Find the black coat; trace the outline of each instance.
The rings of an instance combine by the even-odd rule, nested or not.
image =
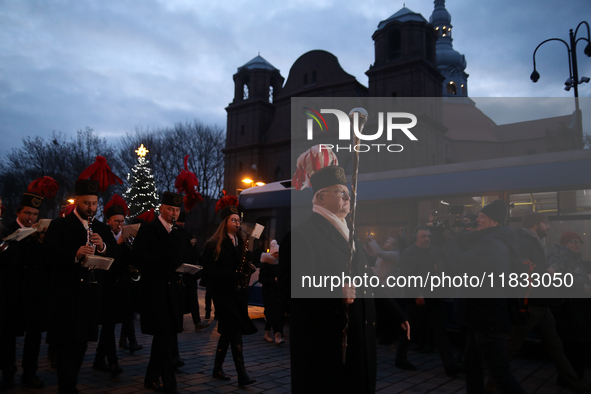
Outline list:
[[[346,355],[346,364],[342,364],[342,353],[343,329],[346,323],[345,306],[342,297],[342,290],[338,289],[335,298],[292,298],[291,335],[291,350],[292,392],[297,393],[310,392],[310,384],[314,381],[314,392],[375,393],[377,366],[375,324],[376,324],[375,301],[372,297],[373,289],[360,287],[356,289],[358,297],[349,307],[348,344]],[[292,276],[292,293],[296,286],[301,286],[302,275],[340,275],[344,271],[350,255],[348,243],[332,224],[319,214],[312,213],[309,219],[292,233],[292,254],[291,258]],[[356,239],[356,251],[353,262],[352,275],[373,275],[362,244]],[[393,307],[394,319],[402,323],[406,319],[398,307]],[[367,295],[371,298],[360,298]],[[311,290],[311,295],[317,294]]]
[[[158,218],[153,221],[141,226],[134,241],[132,252],[134,264],[139,270],[141,274],[140,284],[141,288],[140,320],[142,333],[150,335],[180,333],[183,328],[183,315],[184,285],[182,279],[182,275],[174,271],[184,263],[188,263],[187,252],[190,246],[183,228],[175,228],[169,233]]]
[[[450,265],[455,266],[456,272],[465,273],[469,276],[482,276],[483,272],[492,273],[496,279],[501,272],[507,275],[516,270],[515,264],[519,259],[517,239],[514,231],[507,226],[494,226],[467,235],[468,239],[463,249],[453,240],[446,242],[446,262]],[[458,298],[456,302],[456,319],[461,323],[479,331],[487,331],[508,332],[512,323],[516,317],[518,305],[516,299],[507,299],[507,294],[498,281],[496,286],[490,287],[490,283],[485,281],[482,288],[473,289],[462,287],[458,289]],[[477,298],[483,291],[487,291],[489,298]]]
[[[89,284],[90,275],[89,270],[76,261],[76,253],[80,246],[86,245],[87,237],[87,232],[77,216],[73,212],[64,218],[53,219],[44,238],[43,245],[53,265],[53,271],[50,281],[50,312],[48,334],[48,342],[53,343],[67,344],[94,341],[98,340],[98,325],[103,283],[103,270],[94,270],[94,277],[97,282],[96,286]],[[118,253],[117,246],[109,227],[95,219],[92,224],[93,232],[99,234],[107,247],[105,256],[116,258]]]
[[[100,320],[101,324],[110,323],[114,324],[121,323],[129,317],[129,313],[131,306],[131,276],[129,271],[130,251],[129,246],[125,243],[117,244],[118,253],[119,257],[113,262],[109,270],[104,273],[104,281],[102,303]]]
[[[23,267],[22,263],[23,257],[23,252],[27,249],[21,246],[30,236],[19,242],[11,242],[8,248],[2,254],[2,276],[0,277],[2,293],[1,297],[3,298],[5,305],[3,312],[0,318],[5,331],[11,335],[20,336],[24,336],[25,324],[23,302]],[[2,238],[6,237],[20,228],[16,221],[11,224],[3,228]]]
[[[248,291],[237,291],[236,289],[239,277],[236,271],[241,261],[241,255],[244,244],[242,239],[238,237],[239,242],[236,248],[228,236],[224,234],[219,257],[215,258],[216,243],[212,241],[206,243],[202,259],[208,280],[207,288],[211,295],[215,306],[216,316],[218,320],[218,332],[223,335],[234,335],[238,329],[245,335],[250,335],[258,332],[248,315]]]

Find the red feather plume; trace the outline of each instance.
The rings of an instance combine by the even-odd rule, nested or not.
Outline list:
[[[153,208],[145,212],[138,216],[137,215],[137,219],[139,219],[144,220],[147,224],[155,219],[155,212]]]
[[[63,209],[61,210],[59,215],[60,217],[64,217],[68,215],[73,212],[76,207],[76,204],[70,204]]]
[[[195,174],[188,170],[188,161],[189,155],[184,156],[184,168],[177,177],[175,181],[175,187],[179,193],[185,193],[184,202],[185,211],[188,212],[196,206],[199,202],[203,201],[202,196],[197,192],[197,188],[199,184],[198,180]]]
[[[30,193],[35,194],[44,198],[53,199],[57,193],[59,186],[58,182],[52,178],[48,176],[44,176],[35,180],[29,184],[27,191]]]
[[[117,183],[123,184],[122,180],[117,176],[113,173],[108,165],[105,157],[101,156],[97,156],[95,162],[85,169],[80,175],[78,179],[83,180],[95,180],[99,182],[99,190],[103,192],[107,190],[108,186],[113,185]]]
[[[215,207],[215,211],[216,213],[221,210],[228,206],[232,205],[237,206],[239,205],[238,199],[236,196],[232,195],[226,195],[226,191],[222,190],[224,197],[218,200]]]
[[[117,194],[114,194],[110,201],[104,206],[104,211],[106,212],[111,206],[115,205],[119,205],[123,208],[124,214],[124,216],[127,216],[129,212],[129,208],[124,199]]]

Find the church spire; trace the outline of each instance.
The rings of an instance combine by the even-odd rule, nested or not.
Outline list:
[[[446,79],[443,86],[443,96],[452,97],[467,97],[467,81],[468,75],[464,71],[467,64],[464,56],[452,48],[452,31],[451,16],[445,7],[445,0],[434,0],[434,12],[428,20],[433,26],[438,37],[436,45],[436,56],[437,68]]]

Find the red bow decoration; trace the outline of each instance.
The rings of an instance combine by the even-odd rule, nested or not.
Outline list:
[[[124,216],[127,216],[129,213],[129,209],[124,199],[117,194],[114,194],[110,201],[104,206],[104,212],[106,212],[110,207],[114,205],[118,205],[122,207],[124,212]]]
[[[145,212],[138,216],[137,215],[137,219],[139,219],[144,220],[147,224],[155,219],[155,212],[153,208]]]
[[[222,190],[223,196],[225,196],[218,200],[215,207],[215,211],[216,213],[221,210],[228,206],[229,206],[233,205],[237,207],[239,204],[238,199],[236,196],[232,195],[227,195],[225,190]]]
[[[52,178],[48,176],[44,176],[35,180],[29,184],[27,191],[30,193],[35,194],[44,198],[53,199],[57,193],[59,186],[58,182]]]
[[[175,187],[180,194],[184,193],[186,194],[183,200],[184,202],[185,211],[188,212],[196,206],[199,202],[203,201],[203,198],[197,190],[198,185],[199,183],[196,175],[188,170],[188,161],[189,155],[184,156],[184,168],[177,177],[175,181]]]
[[[338,160],[332,149],[322,145],[316,145],[300,155],[297,161],[297,168],[292,179],[292,186],[298,191],[310,186],[310,178],[314,172],[331,165],[338,165]]]
[[[113,185],[117,183],[123,184],[122,180],[117,176],[113,173],[108,165],[105,157],[101,156],[97,156],[95,162],[85,169],[80,175],[78,179],[83,180],[95,180],[99,182],[99,189],[102,193],[107,190],[108,186]]]
[[[60,211],[59,217],[65,217],[74,211],[76,207],[76,204],[70,204]]]

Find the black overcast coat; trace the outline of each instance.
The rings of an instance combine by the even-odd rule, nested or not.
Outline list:
[[[237,291],[238,275],[236,271],[241,260],[241,255],[244,244],[239,236],[237,248],[226,234],[224,234],[219,257],[215,260],[215,253],[216,243],[212,241],[206,243],[202,259],[208,279],[207,287],[212,296],[218,322],[218,332],[223,335],[233,335],[239,328],[244,335],[251,335],[258,331],[248,316],[248,291]]]
[[[343,330],[346,320],[342,291],[338,290],[337,298],[292,298],[291,335],[292,391],[296,393],[309,393],[312,381],[315,392],[356,393],[375,393],[377,367],[375,323],[376,325],[375,299],[371,298],[357,298],[349,307],[348,344],[346,358],[346,364],[342,364],[342,352]],[[344,271],[350,255],[348,243],[333,225],[320,215],[313,212],[309,219],[292,233],[292,286],[301,286],[301,275],[339,275]],[[356,251],[353,263],[352,275],[373,275],[362,244],[356,239]],[[400,323],[406,320],[399,308],[393,306],[394,320]],[[357,288],[356,291],[359,296],[365,291],[370,297],[373,289]]]
[[[140,319],[142,333],[150,335],[181,333],[183,326],[183,313],[184,291],[182,281],[182,275],[174,271],[184,263],[188,263],[187,252],[190,246],[183,228],[175,228],[169,233],[158,218],[149,223],[142,224],[134,241],[132,252],[134,264],[139,270],[141,274],[140,286],[141,290]]]
[[[103,270],[93,270],[97,285],[89,285],[89,270],[76,261],[76,253],[80,246],[85,245],[87,240],[87,232],[77,216],[73,212],[64,218],[53,219],[44,238],[43,244],[48,256],[52,261],[53,271],[51,278],[50,297],[50,312],[48,334],[48,341],[52,343],[69,344],[75,342],[97,341],[98,337],[98,325],[103,283]],[[109,227],[95,219],[92,224],[93,232],[99,234],[107,247],[105,256],[116,258],[118,252],[116,244]]]

